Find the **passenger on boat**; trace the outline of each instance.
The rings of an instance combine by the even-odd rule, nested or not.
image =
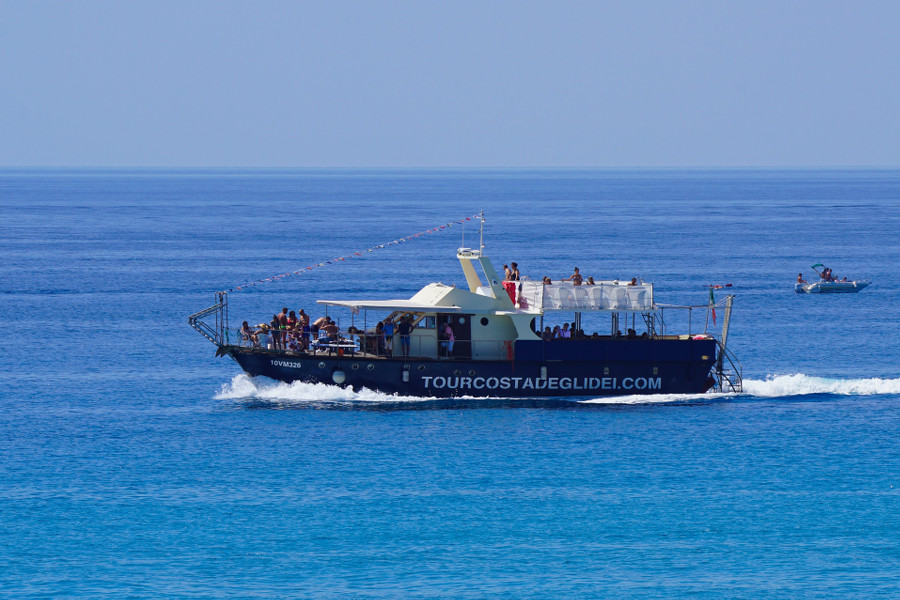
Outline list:
[[[570,339],[572,334],[571,330],[569,328],[569,323],[564,323],[559,335],[560,339]]]
[[[589,276],[587,281],[586,284],[591,286],[595,285],[595,282],[593,277],[591,276]]]
[[[411,333],[414,328],[411,315],[400,319],[399,323],[397,324],[397,328],[400,335],[402,353],[404,357],[409,357],[410,353],[410,337]]]
[[[503,266],[504,270],[504,281],[511,281],[512,279],[512,272],[508,265],[504,264]]]
[[[313,322],[310,328],[311,334],[313,334],[313,338],[317,338],[320,330],[328,321],[328,317],[323,316]]]
[[[551,333],[552,337],[552,339],[559,339],[560,337],[560,326],[556,325],[557,326],[554,326]]]
[[[633,277],[631,281],[626,285],[630,286],[634,286],[638,285],[637,278]]]
[[[542,334],[542,339],[544,340],[548,340],[553,339],[553,333],[550,328],[549,326],[545,326],[545,327]]]
[[[636,339],[637,337],[636,331],[632,328],[627,329],[627,339]]]
[[[380,355],[384,354],[384,322],[379,321],[376,326],[374,331],[376,355]]]
[[[287,307],[283,307],[282,312],[278,315],[279,324],[279,328],[281,332],[281,338],[282,350],[286,347],[288,324],[288,312],[289,312]]]
[[[510,281],[516,281],[520,280],[520,275],[517,264],[516,262],[511,262],[511,272]]]
[[[578,286],[582,284],[583,279],[579,271],[579,267],[575,267],[574,272],[571,276],[562,280],[563,281],[572,281],[573,285]]]
[[[242,327],[240,331],[241,339],[246,342],[251,342],[253,347],[258,347],[259,345],[258,333],[251,329],[247,321],[243,321]]]
[[[257,334],[259,341],[259,345],[266,348],[271,349],[271,342],[269,332],[269,325],[265,323],[260,323],[258,326]]]
[[[444,339],[441,343],[441,347],[446,350],[446,355],[450,358],[453,354],[453,349],[455,340],[455,336],[449,319],[444,325],[442,335]]]
[[[393,341],[395,326],[392,317],[388,316],[384,321],[383,332],[383,344],[385,352],[388,356],[392,356],[393,352]]]
[[[337,342],[339,339],[339,332],[337,324],[328,317],[325,318],[329,319],[322,329],[323,329],[326,335],[326,339],[331,342]]]
[[[802,271],[800,274],[799,272],[797,279],[797,283],[804,284],[808,282],[802,278]]]
[[[278,350],[283,348],[281,331],[280,318],[278,314],[276,314],[270,323],[269,340],[269,349]]]
[[[287,328],[289,331],[295,328],[299,321],[294,311],[290,311],[287,318]]]
[[[301,338],[301,332],[298,327],[290,329],[287,333],[288,338],[287,341],[287,349],[292,351],[296,351],[300,350],[302,345]]]
[[[552,283],[552,281],[550,277],[545,276],[545,277],[542,278],[542,283],[545,285],[551,285]]]

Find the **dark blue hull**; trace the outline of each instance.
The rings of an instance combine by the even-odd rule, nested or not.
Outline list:
[[[680,394],[703,393],[715,385],[710,373],[716,359],[717,342],[712,339],[650,339],[618,340],[573,340],[516,342],[513,360],[437,359],[318,355],[299,353],[292,354],[233,346],[220,346],[219,354],[228,354],[251,376],[263,376],[283,382],[301,381],[349,386],[357,390],[367,388],[390,394],[425,397],[528,397],[605,396],[633,394]]]

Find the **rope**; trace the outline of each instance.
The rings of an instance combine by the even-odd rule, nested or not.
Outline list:
[[[480,215],[475,215],[454,221],[423,231],[398,238],[394,240],[346,255],[285,273],[246,283],[236,286],[225,291],[232,292],[279,280],[304,273],[308,271],[328,265],[346,261],[353,258],[362,257],[366,253],[370,253],[394,245],[400,244],[428,234],[441,232],[455,224],[464,224],[469,221],[481,219]]]

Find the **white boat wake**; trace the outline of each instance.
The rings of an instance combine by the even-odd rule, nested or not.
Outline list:
[[[900,394],[900,378],[832,379],[799,374],[770,376],[764,380],[744,379],[744,394],[657,394],[612,396],[584,399],[571,399],[583,404],[600,404],[623,405],[704,402],[748,396],[764,398],[788,397],[821,394],[865,396],[871,395]],[[217,400],[252,401],[276,406],[307,405],[336,405],[362,403],[411,403],[442,400],[440,398],[392,395],[367,389],[357,391],[328,384],[296,382],[289,384],[262,378],[255,379],[243,374],[238,374],[213,397]],[[470,398],[475,403],[486,399]]]
[[[407,396],[396,396],[366,389],[357,392],[347,388],[319,383],[294,382],[289,384],[262,378],[254,379],[243,373],[235,376],[229,384],[225,384],[214,397],[217,400],[253,400],[279,405],[302,404],[323,404],[330,403],[339,404],[361,402],[412,402],[434,400],[430,398]]]
[[[745,394],[761,397],[799,396],[813,394],[856,395],[867,395],[900,394],[900,378],[890,379],[886,378],[842,379],[816,377],[803,374],[769,376],[764,380],[744,379],[743,384]]]
[[[605,397],[581,401],[585,403],[600,404],[642,404],[705,401],[749,396],[763,398],[789,397],[816,394],[864,396],[890,394],[900,394],[900,379],[871,378],[859,379],[832,379],[799,374],[768,376],[765,380],[743,379],[743,394],[719,394],[715,393],[679,395],[675,394],[641,395]]]

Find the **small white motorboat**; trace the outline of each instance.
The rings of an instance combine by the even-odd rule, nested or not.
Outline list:
[[[818,263],[811,266],[820,278],[820,281],[810,283],[803,281],[798,281],[795,285],[795,292],[800,293],[857,293],[872,283],[868,280],[859,280],[849,281],[845,278],[842,280],[836,280],[831,274],[830,270],[826,269],[823,264]],[[821,272],[817,269],[820,267],[823,269]]]
[[[799,283],[795,284],[795,291],[798,293],[857,293],[872,283],[867,280],[861,280],[859,281],[837,281],[829,282],[823,281],[812,283]]]

